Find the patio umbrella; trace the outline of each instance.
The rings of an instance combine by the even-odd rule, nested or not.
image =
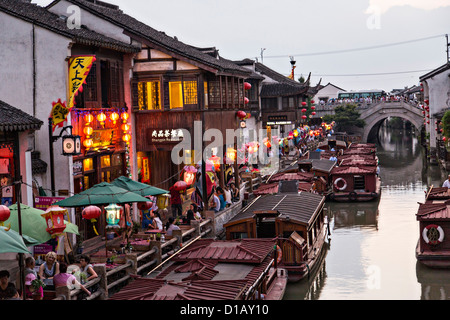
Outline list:
[[[122,176],[115,179],[111,184],[116,186],[133,192],[138,194],[142,196],[154,196],[168,193],[169,191],[162,189],[143,183],[136,181],[124,176]]]
[[[91,205],[105,205],[113,203],[117,204],[137,202],[145,202],[149,200],[138,194],[106,182],[102,182],[92,187],[73,196],[54,203],[56,205],[63,207],[81,207]]]
[[[51,239],[52,236],[46,231],[47,225],[45,219],[41,216],[45,211],[38,209],[20,203],[22,228],[22,233],[26,245],[35,245],[44,243]],[[18,212],[17,204],[12,204],[9,208],[11,212],[10,218],[5,221],[5,225],[11,224],[11,229],[19,233]],[[74,224],[64,220],[66,227],[64,230],[65,233],[73,233],[78,235],[78,227]]]
[[[25,244],[20,234],[15,231],[11,229],[8,229],[4,227],[0,227],[0,253],[30,253]]]

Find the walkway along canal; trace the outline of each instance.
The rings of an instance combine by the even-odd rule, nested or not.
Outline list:
[[[424,202],[426,189],[428,185],[441,186],[446,177],[446,173],[441,171],[440,167],[427,164],[423,150],[418,141],[410,131],[381,127],[377,152],[380,163],[382,187],[381,199],[375,202],[359,203],[343,203],[327,202],[331,233],[330,247],[319,270],[308,279],[299,283],[288,284],[284,300],[300,300],[304,299],[319,300],[429,300],[450,299],[450,270],[440,270],[430,269],[417,263],[415,255],[419,226],[415,215],[418,208],[418,202]]]

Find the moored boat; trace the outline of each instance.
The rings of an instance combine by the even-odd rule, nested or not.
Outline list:
[[[447,237],[450,231],[450,201],[449,203],[450,195],[449,189],[444,187],[435,188],[431,188],[426,192],[425,203],[419,203],[419,207],[415,217],[419,223],[419,230],[420,234],[416,248],[416,257],[419,262],[429,267],[436,268],[450,268],[450,242]]]
[[[227,240],[246,238],[275,238],[277,242],[277,266],[287,270],[289,282],[298,281],[306,277],[317,265],[320,257],[324,252],[324,248],[327,244],[326,240],[329,233],[328,225],[324,210],[325,197],[318,194],[306,192],[259,196],[240,211],[237,215],[224,225]]]

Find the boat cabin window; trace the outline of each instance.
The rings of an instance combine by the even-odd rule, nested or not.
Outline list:
[[[364,190],[365,188],[365,177],[363,176],[354,176],[354,189],[357,190]]]
[[[245,232],[232,232],[230,233],[231,237],[232,240],[239,239],[243,239],[248,238],[248,234]]]

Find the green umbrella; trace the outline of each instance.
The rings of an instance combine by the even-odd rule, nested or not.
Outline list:
[[[118,204],[123,203],[144,202],[149,200],[135,193],[106,182],[102,182],[92,187],[73,196],[54,203],[56,205],[63,207],[80,207],[92,205],[105,205],[113,203]]]
[[[4,227],[0,227],[0,253],[32,253],[28,249],[19,233],[11,229],[8,229]]]
[[[41,216],[45,211],[38,209],[20,203],[22,228],[22,234],[27,245],[35,245],[47,242],[52,236],[46,231],[47,225],[45,219]],[[19,232],[18,213],[18,209],[17,204],[14,204],[9,207],[11,213],[9,219],[4,222],[4,226],[10,224],[12,230]],[[67,221],[64,221],[66,225],[64,232],[78,234],[78,226]]]
[[[169,191],[162,189],[143,183],[136,181],[124,176],[115,179],[111,184],[115,185],[119,187],[133,192],[138,194],[142,196],[154,196],[168,193]]]

